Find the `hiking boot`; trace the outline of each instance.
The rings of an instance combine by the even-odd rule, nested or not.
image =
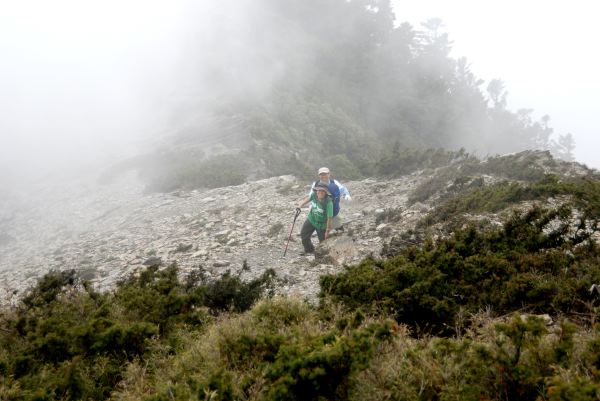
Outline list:
[[[313,252],[302,251],[298,254],[301,256],[306,256],[314,254],[314,250]]]

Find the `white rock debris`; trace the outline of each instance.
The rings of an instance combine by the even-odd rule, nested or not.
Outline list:
[[[317,248],[316,256],[299,256],[302,246],[298,235],[307,214],[306,208],[296,221],[285,258],[284,253],[298,201],[308,193],[311,182],[286,175],[223,188],[191,191],[180,190],[170,193],[146,193],[135,171],[129,171],[102,185],[95,179],[47,180],[30,190],[0,195],[0,303],[13,302],[48,271],[75,269],[102,291],[110,290],[118,280],[157,262],[165,266],[176,262],[183,276],[202,266],[212,278],[217,279],[228,270],[246,280],[257,278],[268,268],[275,269],[278,281],[277,292],[314,300],[319,293],[319,276],[341,271],[345,265],[356,263],[368,256],[378,258],[392,237],[401,238],[396,244],[413,243],[415,225],[429,212],[444,190],[440,188],[425,201],[409,204],[408,198],[418,186],[428,182],[436,173],[436,169],[426,169],[397,179],[382,181],[372,178],[344,183],[352,193],[352,201],[342,201],[343,232],[338,232]],[[533,160],[542,167],[554,166],[552,172],[567,176],[585,175],[590,171],[574,163],[553,163],[549,152],[526,152],[514,156]],[[504,178],[480,174],[478,179],[488,184]],[[486,218],[493,224],[503,224],[493,215],[468,217],[472,220]],[[561,204],[562,199],[547,199],[550,206]],[[520,207],[529,208],[532,202],[524,202]],[[431,237],[440,239],[441,232]]]
[[[268,268],[275,269],[279,282],[278,291],[314,300],[319,290],[318,281],[321,274],[339,272],[344,265],[357,262],[368,255],[378,256],[383,244],[392,231],[402,231],[414,225],[424,214],[423,204],[413,207],[407,205],[408,194],[423,179],[417,174],[383,182],[372,179],[344,182],[352,194],[352,201],[342,201],[342,217],[345,222],[345,231],[336,233],[329,242],[333,247],[340,238],[340,244],[323,263],[313,257],[298,256],[302,249],[299,232],[308,212],[304,209],[295,224],[286,256],[283,255],[293,220],[296,204],[308,191],[310,183],[301,181],[292,176],[281,176],[224,188],[147,194],[134,172],[130,172],[102,186],[90,179],[59,184],[48,183],[34,192],[12,193],[0,203],[0,298],[3,303],[14,300],[48,271],[74,269],[103,291],[111,289],[117,281],[154,263],[160,263],[164,266],[176,262],[183,275],[201,266],[215,279],[228,270],[246,280],[258,277]],[[405,219],[392,230],[377,230],[376,218],[383,210],[401,208]],[[245,260],[248,268],[242,269]]]

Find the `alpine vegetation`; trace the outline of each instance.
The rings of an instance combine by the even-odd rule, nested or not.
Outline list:
[[[218,2],[184,2],[179,31],[182,39],[151,75],[156,85],[141,85],[143,70],[136,79],[149,115],[132,131],[145,132],[130,152],[92,174],[71,164],[78,174],[49,173],[34,184],[6,187],[0,199],[0,401],[68,400],[177,401],[200,400],[496,400],[598,400],[600,396],[600,227],[600,173],[573,161],[574,138],[553,131],[548,115],[535,122],[532,110],[508,110],[507,90],[501,80],[484,81],[475,76],[466,60],[451,57],[452,42],[438,19],[416,27],[400,21],[387,0],[226,0]],[[131,64],[136,66],[159,59],[156,55]],[[95,131],[111,127],[89,120]],[[76,155],[92,162],[93,152]],[[33,130],[42,123],[31,117]]]
[[[595,399],[599,393],[599,335],[596,319],[600,299],[594,288],[600,285],[600,271],[598,179],[594,172],[575,164],[552,162],[547,154],[526,152],[518,156],[532,165],[544,159],[546,177],[510,180],[515,156],[483,161],[470,157],[451,157],[449,164],[393,173],[386,178],[344,182],[352,192],[352,200],[342,204],[346,228],[318,245],[314,256],[297,256],[301,244],[295,231],[288,256],[282,256],[288,233],[283,224],[266,225],[260,237],[243,236],[223,230],[222,224],[249,224],[244,210],[252,210],[254,203],[225,208],[205,199],[213,192],[178,191],[169,204],[204,199],[202,215],[182,221],[193,229],[215,233],[215,244],[198,250],[177,239],[166,254],[160,249],[124,270],[112,286],[101,290],[89,267],[52,270],[2,308],[0,338],[0,397],[7,400],[67,399],[72,400],[311,399],[490,399]],[[246,184],[243,189],[261,199],[269,199],[280,221],[292,223],[294,204],[307,188],[288,176]],[[446,183],[418,202],[410,201],[424,184],[440,175]],[[218,193],[231,197],[235,190],[227,187]],[[213,232],[210,218],[222,225]],[[235,254],[245,258],[240,263],[230,260]],[[160,195],[157,206],[166,202]]]

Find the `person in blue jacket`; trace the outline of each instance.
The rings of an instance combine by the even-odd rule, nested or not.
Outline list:
[[[311,191],[319,182],[327,185],[333,201],[333,229],[336,231],[343,231],[343,223],[339,214],[341,208],[340,205],[340,199],[343,198],[348,201],[352,199],[349,191],[345,186],[336,180],[331,178],[331,173],[328,167],[321,167],[318,171],[319,180],[316,181],[312,184]]]

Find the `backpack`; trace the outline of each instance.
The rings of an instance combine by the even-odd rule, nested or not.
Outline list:
[[[334,180],[330,180],[330,182],[328,186],[328,189],[331,195],[331,198],[333,202],[333,216],[335,216],[339,213],[340,207],[340,202],[341,194],[339,188],[335,183]],[[314,188],[320,181],[318,180],[313,183],[312,188]]]

